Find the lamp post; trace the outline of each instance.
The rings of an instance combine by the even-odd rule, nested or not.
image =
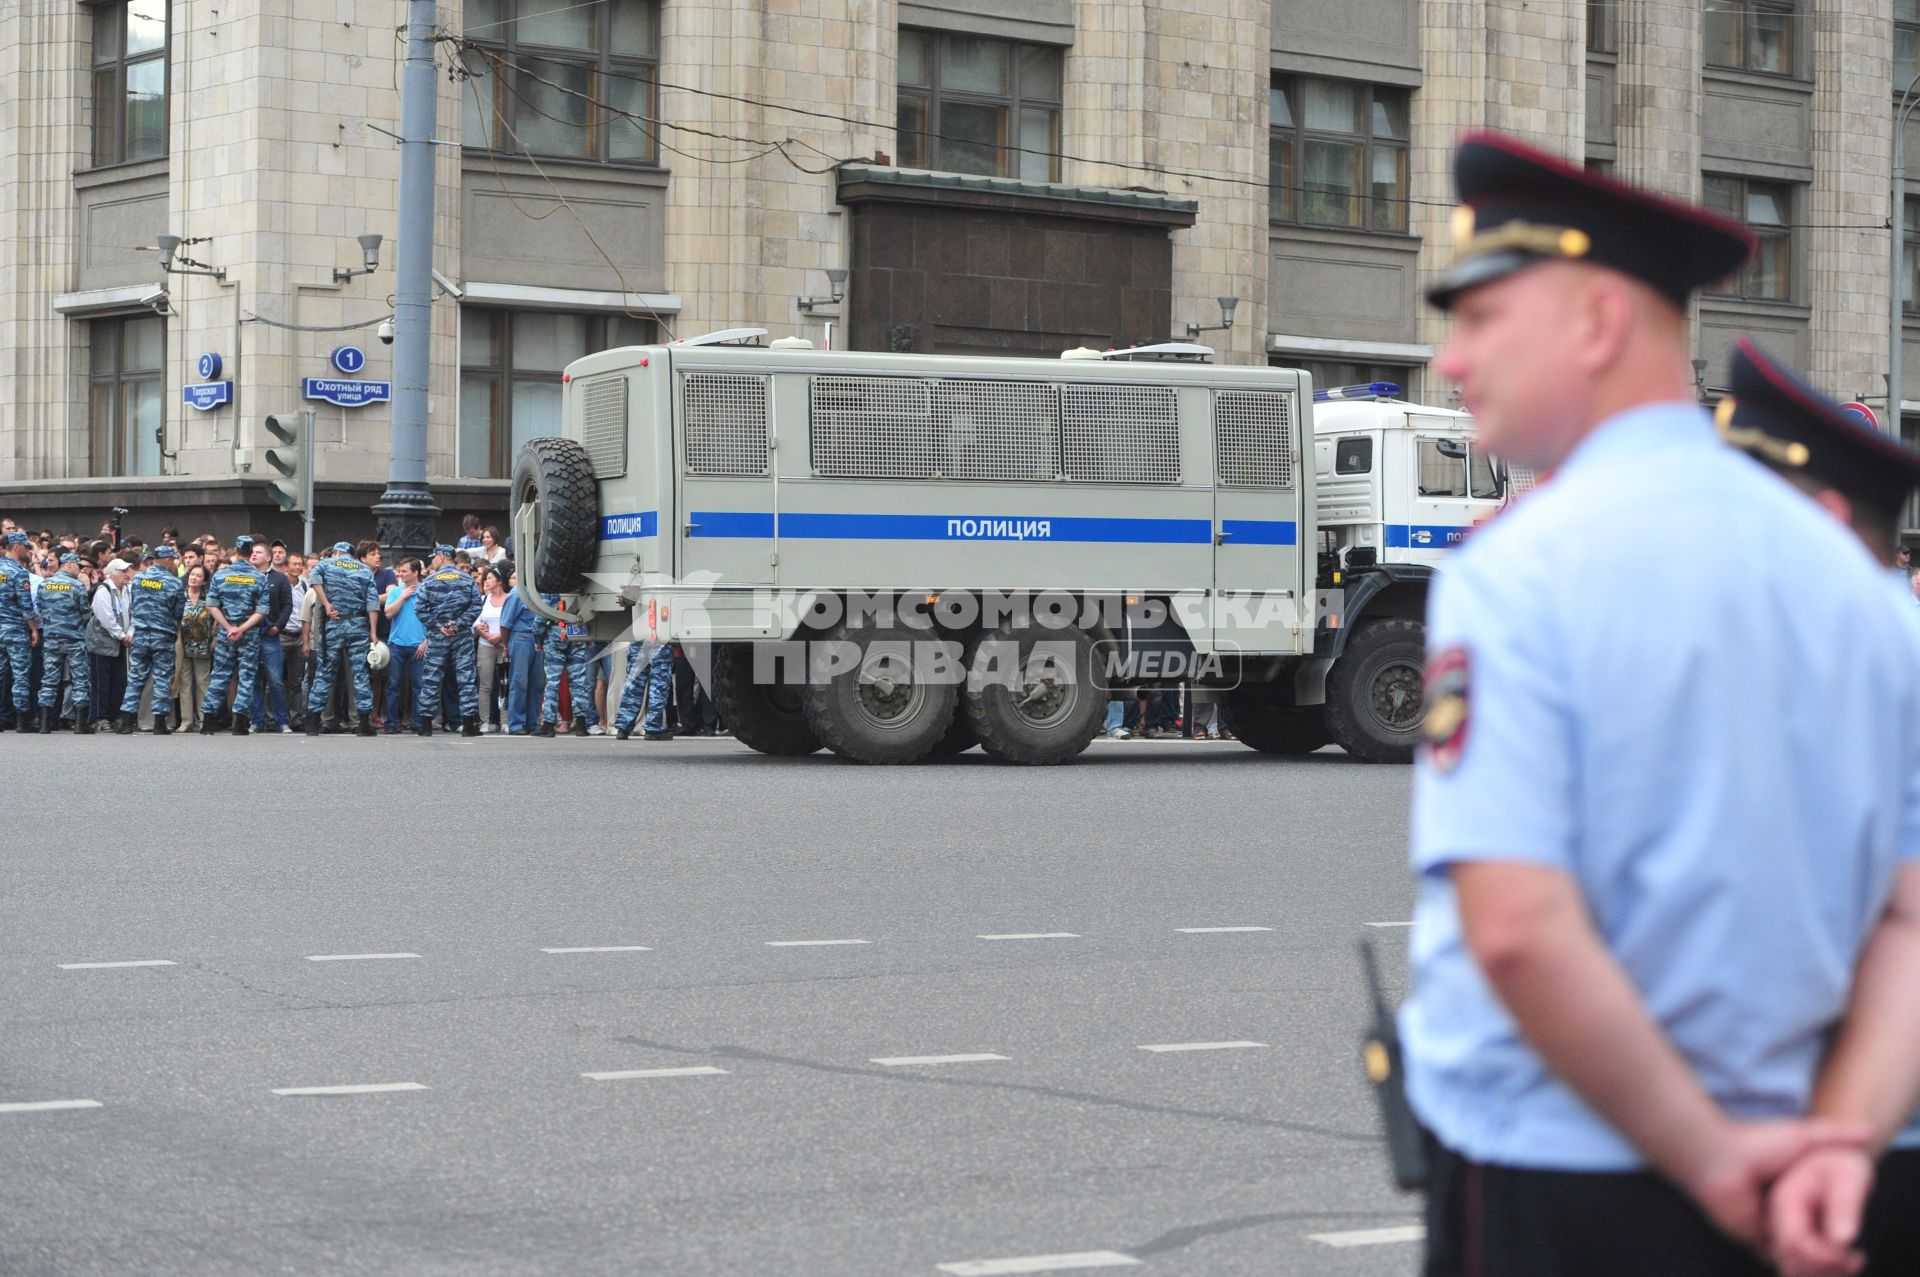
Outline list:
[[[1904,136],[1908,118],[1920,101],[1915,95],[1916,86],[1920,86],[1920,73],[1916,73],[1899,97],[1893,125],[1889,223],[1890,235],[1890,313],[1887,429],[1896,440],[1902,436],[1903,282],[1905,176]]]

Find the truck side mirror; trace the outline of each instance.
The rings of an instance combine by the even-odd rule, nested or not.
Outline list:
[[[1443,456],[1452,459],[1464,459],[1467,455],[1467,447],[1464,442],[1454,439],[1440,439],[1435,441],[1436,450]]]

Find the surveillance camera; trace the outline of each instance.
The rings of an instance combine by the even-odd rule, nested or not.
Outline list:
[[[385,319],[380,322],[376,330],[376,334],[382,343],[388,345],[393,344],[395,337],[395,328],[392,319]]]

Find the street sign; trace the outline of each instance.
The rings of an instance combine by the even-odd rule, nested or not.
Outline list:
[[[332,352],[331,359],[337,370],[349,376],[359,373],[364,367],[366,359],[364,351],[360,348],[350,345],[337,348]]]
[[[204,381],[213,381],[219,378],[223,364],[221,356],[216,353],[209,352],[200,355],[197,364],[197,375]]]
[[[183,385],[182,398],[186,405],[201,411],[208,411],[232,401],[232,383],[230,380]]]
[[[391,401],[391,382],[317,378],[305,378],[303,384],[303,398],[326,401],[342,407],[356,407],[377,402]]]
[[[1841,411],[1857,417],[1871,428],[1878,429],[1879,423],[1876,414],[1866,405],[1857,401],[1851,401],[1841,405]]]

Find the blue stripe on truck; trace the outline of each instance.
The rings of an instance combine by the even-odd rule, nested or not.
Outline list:
[[[777,535],[797,539],[965,541],[1043,541],[1067,543],[1206,544],[1213,539],[1213,524],[1205,519],[915,514],[854,514],[787,512],[778,515]],[[771,539],[776,535],[776,516],[769,512],[735,511],[694,511],[687,517],[692,538]],[[1287,546],[1297,545],[1297,524],[1282,520],[1224,520],[1220,527],[1230,540],[1241,544]],[[658,512],[603,516],[601,540],[657,536]]]
[[[658,535],[658,511],[649,510],[635,513],[606,515],[600,519],[600,540],[608,540],[653,537]]]

